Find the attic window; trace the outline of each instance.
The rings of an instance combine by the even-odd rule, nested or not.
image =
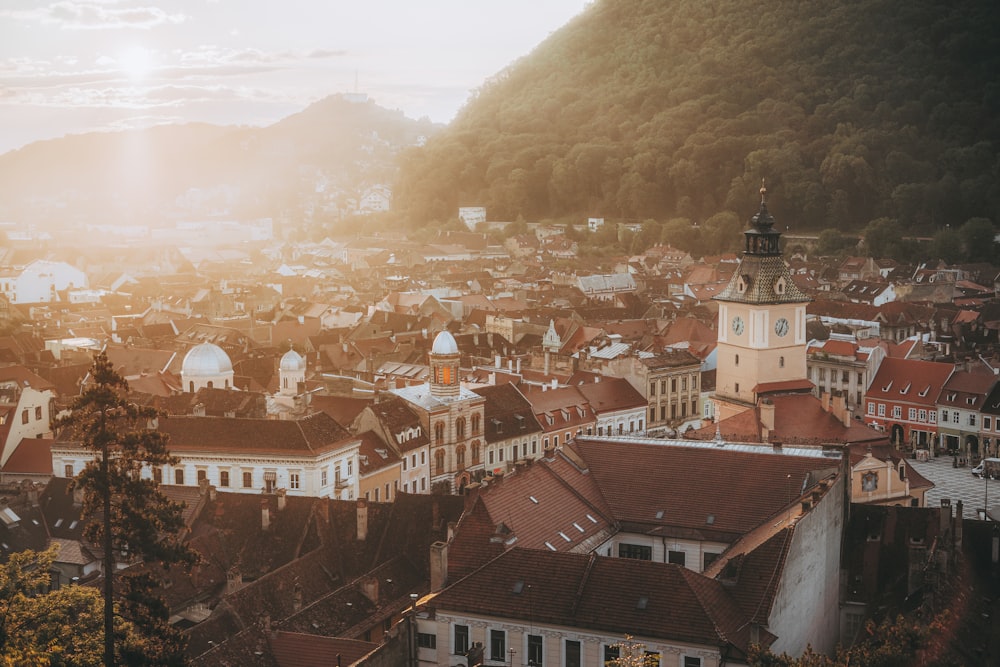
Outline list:
[[[585,532],[584,528],[574,521],[572,525],[578,530],[578,531],[582,533]]]
[[[572,541],[570,537],[560,530],[558,534],[565,540],[565,541],[570,542]]]
[[[535,504],[538,504],[539,502],[536,497],[532,496],[529,496],[530,501]]]
[[[930,385],[929,385],[924,389],[917,394],[921,397],[926,397],[930,389]]]
[[[973,405],[975,401],[975,398],[973,397],[967,397],[966,399],[966,403],[969,405]]]
[[[706,518],[706,524],[709,525],[713,525],[715,520],[715,515],[713,514],[708,514]]]
[[[641,610],[645,610],[648,605],[648,597],[644,596],[640,596],[638,600],[636,605],[636,609]]]
[[[899,393],[904,396],[909,390],[911,386],[911,383],[907,383],[903,388],[901,388]]]
[[[957,398],[957,393],[949,393],[946,398],[946,400],[951,401],[955,401]]]
[[[526,428],[526,424],[525,419],[523,416],[518,414],[519,415],[515,415],[515,419],[517,420],[518,425],[521,430],[523,430]]]
[[[524,580],[519,580],[514,583],[512,590],[514,594],[518,595],[522,593],[524,588]]]
[[[882,387],[882,392],[887,392],[891,389],[893,382],[891,379],[890,382],[886,385]]]
[[[655,518],[659,520],[663,518],[664,514],[664,510],[660,510],[656,512]]]
[[[546,541],[544,543],[547,548],[552,551],[557,551],[557,550],[550,542]]]
[[[596,524],[598,523],[596,519],[594,517],[589,514],[587,514],[587,519],[591,521],[592,523]]]
[[[786,289],[786,282],[783,276],[778,278],[775,284],[775,290],[776,294],[783,294]]]

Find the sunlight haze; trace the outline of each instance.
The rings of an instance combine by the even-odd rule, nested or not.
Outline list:
[[[34,141],[73,133],[195,121],[223,124],[270,124],[330,94],[355,91],[369,95],[380,106],[401,109],[407,116],[448,123],[477,86],[525,54],[584,8],[585,0],[554,0],[547,2],[472,3],[444,0],[418,4],[393,0],[354,2],[183,0],[155,3],[127,0],[68,0],[57,2],[7,0],[0,9],[0,154]]]

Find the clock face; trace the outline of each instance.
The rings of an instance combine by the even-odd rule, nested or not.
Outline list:
[[[788,333],[789,329],[789,324],[788,320],[784,318],[781,318],[776,321],[774,329],[776,334],[780,337],[784,336]]]
[[[733,332],[737,335],[741,335],[744,329],[744,320],[738,316],[733,318],[732,323],[732,328]]]

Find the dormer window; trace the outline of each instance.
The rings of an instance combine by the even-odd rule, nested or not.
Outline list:
[[[887,392],[891,389],[893,382],[891,379],[890,382],[886,385],[882,387],[882,392]]]
[[[903,395],[907,394],[911,386],[911,383],[907,383],[904,387],[900,389],[900,394]]]
[[[738,278],[737,285],[737,291],[742,294],[746,292],[749,288],[752,282],[752,278],[747,274],[743,274]]]
[[[930,385],[926,386],[922,391],[920,391],[918,395],[921,397],[926,397],[930,389]]]
[[[780,276],[775,283],[775,293],[779,295],[784,294],[786,290],[787,285],[784,276]]]

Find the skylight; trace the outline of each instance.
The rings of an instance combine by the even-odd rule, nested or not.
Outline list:
[[[587,517],[592,523],[597,524],[598,522],[594,517],[589,514],[586,514]]]
[[[530,501],[535,504],[538,504],[539,502],[537,498],[533,496],[529,496]]]
[[[641,596],[638,600],[636,605],[636,609],[641,610],[645,610],[648,605],[648,596]]]
[[[570,542],[572,541],[570,537],[560,530],[558,534],[565,540],[565,541]]]
[[[552,551],[557,551],[557,549],[549,542],[547,541],[544,543],[547,548]]]

